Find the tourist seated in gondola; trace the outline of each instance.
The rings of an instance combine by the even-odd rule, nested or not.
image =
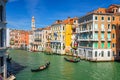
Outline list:
[[[39,69],[43,69],[47,66],[44,65],[39,67],[41,68]]]

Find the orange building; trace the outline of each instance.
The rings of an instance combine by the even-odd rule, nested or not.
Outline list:
[[[112,22],[111,21],[112,26],[112,30],[111,32],[112,42],[111,40],[113,54],[114,58],[112,59],[116,60],[120,60],[120,34],[119,36],[120,30],[120,5],[114,5],[116,4],[112,5],[107,9],[107,12],[113,14],[111,16],[112,20],[111,18]]]
[[[20,30],[12,30],[10,33],[10,44],[11,48],[27,48],[29,44],[29,35],[28,31]]]

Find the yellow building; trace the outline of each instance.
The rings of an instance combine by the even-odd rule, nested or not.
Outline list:
[[[72,25],[70,24],[66,24],[65,27],[65,45],[66,47],[70,47],[71,42],[72,30]]]
[[[73,18],[68,17],[68,19],[64,20],[63,19],[63,23],[65,26],[65,42],[64,40],[65,44],[65,54],[67,54],[71,55],[72,53],[71,54],[72,45],[75,39],[76,33],[76,26],[75,26],[77,23],[78,18],[77,17]],[[74,39],[73,37],[74,35]]]
[[[77,22],[76,23],[77,18],[75,17],[76,18],[72,18],[68,17],[67,19],[63,20],[58,20],[53,24],[51,26],[51,48],[53,52],[53,53],[60,54],[70,54],[71,53],[71,49],[73,49],[71,47],[73,41],[74,43],[72,36],[75,35],[76,30],[75,29],[74,27]]]

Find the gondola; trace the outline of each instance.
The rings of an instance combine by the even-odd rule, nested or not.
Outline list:
[[[42,71],[48,68],[50,64],[50,62],[46,63],[45,65],[41,66],[37,69],[31,69],[31,72],[37,72]]]
[[[66,61],[75,63],[80,62],[80,59],[68,59],[64,57],[64,58]]]

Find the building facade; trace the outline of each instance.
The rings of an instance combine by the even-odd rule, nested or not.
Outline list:
[[[20,30],[12,30],[10,33],[10,47],[12,48],[16,48],[27,49],[28,48],[29,40],[29,32],[28,31]]]
[[[42,42],[43,38],[43,31],[42,33],[43,28],[39,28],[33,31],[33,38],[32,47],[32,51],[43,51],[43,46]]]
[[[107,9],[105,8],[99,8],[96,10],[94,10],[94,11],[87,14],[86,15],[79,18],[79,24],[78,33],[79,49],[78,47],[79,56],[82,58],[84,58],[88,60],[95,61],[112,61],[116,59],[119,59],[119,45],[118,46],[117,42],[119,43],[119,39],[118,41],[119,35],[116,34],[119,33],[119,26],[118,28],[120,15],[119,11],[120,7],[119,5],[112,5]],[[114,12],[114,8],[117,12],[115,14]],[[115,6],[113,7],[111,6]],[[117,48],[118,50],[116,50]],[[117,10],[116,9],[117,7]]]
[[[43,33],[42,40],[42,45],[43,43],[42,48],[43,46],[43,51],[48,51],[46,50],[50,49],[50,35],[51,31],[49,26],[45,28],[43,28],[42,33]]]
[[[53,53],[62,54],[71,55],[75,53],[73,52],[72,51],[72,50],[74,46],[76,35],[76,28],[78,25],[78,20],[77,22],[78,18],[77,17],[73,18],[68,17],[67,19],[63,20],[57,20],[51,27],[51,46]]]
[[[62,22],[61,20],[57,20],[54,24],[51,25],[51,45],[50,43],[52,51],[52,52],[56,54],[65,54],[65,40],[64,42],[65,38],[65,26]]]
[[[64,20],[63,21],[64,25],[65,23],[65,54],[72,55],[76,54],[77,52],[76,53],[77,46],[75,46],[77,41],[76,38],[77,40],[76,35],[76,29],[78,26],[78,18],[76,17],[72,18],[68,17],[68,19]]]
[[[6,44],[6,6],[7,0],[0,0],[0,76],[4,77],[3,78],[3,80],[5,80],[7,77],[7,70],[6,57],[6,49],[7,51]]]
[[[29,42],[28,47],[28,51],[32,51],[32,45],[34,40],[33,36],[34,38],[33,33],[32,31],[29,31]]]

